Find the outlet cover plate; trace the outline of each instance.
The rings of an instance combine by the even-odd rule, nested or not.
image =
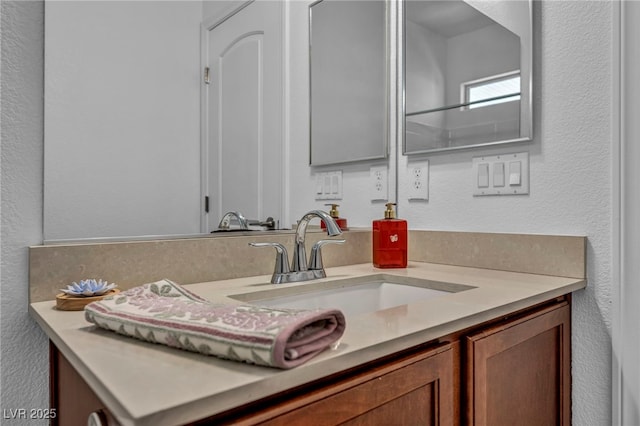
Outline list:
[[[385,166],[376,166],[370,168],[370,181],[371,201],[384,201],[388,200],[388,168]]]
[[[429,197],[429,161],[422,161],[422,162],[410,164],[408,166],[407,179],[409,183],[407,191],[409,200],[419,200],[426,201]]]

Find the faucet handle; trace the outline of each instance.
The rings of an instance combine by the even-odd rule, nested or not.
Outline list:
[[[260,243],[252,242],[248,245],[255,247],[271,247],[275,248],[277,252],[276,257],[276,261],[274,270],[274,274],[282,274],[290,272],[288,261],[288,254],[285,246],[279,243],[270,242]]]
[[[323,264],[321,251],[321,247],[328,244],[343,244],[346,240],[343,239],[339,240],[321,240],[317,242],[313,245],[311,250],[308,270],[320,270],[324,269]]]

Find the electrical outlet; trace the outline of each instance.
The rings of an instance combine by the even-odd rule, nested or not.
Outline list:
[[[388,200],[388,170],[386,166],[370,167],[371,198],[372,201]]]
[[[408,195],[408,200],[428,200],[429,194],[429,165],[428,160],[424,162],[409,165],[408,182],[409,180]]]

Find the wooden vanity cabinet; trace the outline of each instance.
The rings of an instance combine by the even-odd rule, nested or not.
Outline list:
[[[403,358],[387,360],[382,366],[311,392],[305,392],[263,409],[258,406],[246,407],[250,415],[215,419],[229,424],[266,425],[289,425],[294,424],[317,425],[470,425],[483,426],[570,425],[571,414],[570,359],[570,306],[568,295],[537,307],[488,322],[448,337],[452,343],[433,349],[429,348]]]
[[[564,425],[569,426],[571,421],[570,304],[565,301],[510,321],[496,324],[464,337],[465,353],[466,424],[477,425]]]
[[[565,296],[528,310],[505,316],[444,338],[364,365],[194,423],[194,425],[332,425],[476,425],[480,426],[523,425],[569,425],[571,416],[570,357],[570,297]],[[109,420],[108,424],[115,424],[97,398],[85,398],[91,391],[52,344],[52,407],[56,408],[61,425],[84,424],[89,413],[98,410]],[[76,413],[70,422],[62,421],[72,414]]]
[[[49,423],[53,426],[67,426],[84,425],[95,426],[118,425],[115,420],[98,397],[69,362],[50,341],[50,403],[56,414]]]
[[[459,379],[458,363],[459,347],[458,342],[438,345],[350,375],[345,378],[337,378],[335,382],[323,384],[315,389],[292,394],[277,401],[265,401],[261,404],[242,408],[241,412],[215,417],[199,424],[222,424],[278,426],[303,425],[339,425],[359,426],[382,425],[453,425],[458,417],[459,402],[456,396],[456,383]]]

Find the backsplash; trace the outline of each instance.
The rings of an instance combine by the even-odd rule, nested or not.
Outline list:
[[[436,231],[422,231],[416,230],[410,232],[409,245],[409,260],[517,272],[576,278],[586,278],[586,254],[587,238],[580,236],[566,236],[523,234],[464,232]]]
[[[142,284],[167,278],[182,284],[214,281],[260,275],[269,275],[274,271],[275,249],[249,247],[248,242],[278,242],[284,244],[292,255],[294,234],[272,234],[265,235],[212,238],[203,238],[33,246],[29,248],[30,303],[54,299],[59,290],[74,281],[90,278],[101,279],[116,283],[123,290]],[[409,230],[409,260],[499,270],[578,278],[586,278],[586,237],[458,232]],[[340,235],[347,241],[344,245],[332,245],[322,250],[325,267],[341,266],[371,262],[371,231],[353,229]],[[322,232],[308,232],[307,237],[308,246],[327,236]]]
[[[123,242],[33,246],[29,248],[30,290],[30,303],[54,299],[59,290],[74,281],[89,278],[101,279],[116,283],[121,290],[166,278],[181,284],[187,284],[269,274],[273,273],[276,253],[274,249],[249,247],[248,242],[277,242],[286,246],[290,256],[293,251],[294,234],[276,234],[236,237],[200,238]],[[339,266],[369,262],[371,258],[371,231],[352,230],[343,233],[340,237],[346,240],[345,244],[328,246],[323,249],[324,266]],[[326,237],[325,232],[307,232],[306,239],[309,247],[317,241]]]

